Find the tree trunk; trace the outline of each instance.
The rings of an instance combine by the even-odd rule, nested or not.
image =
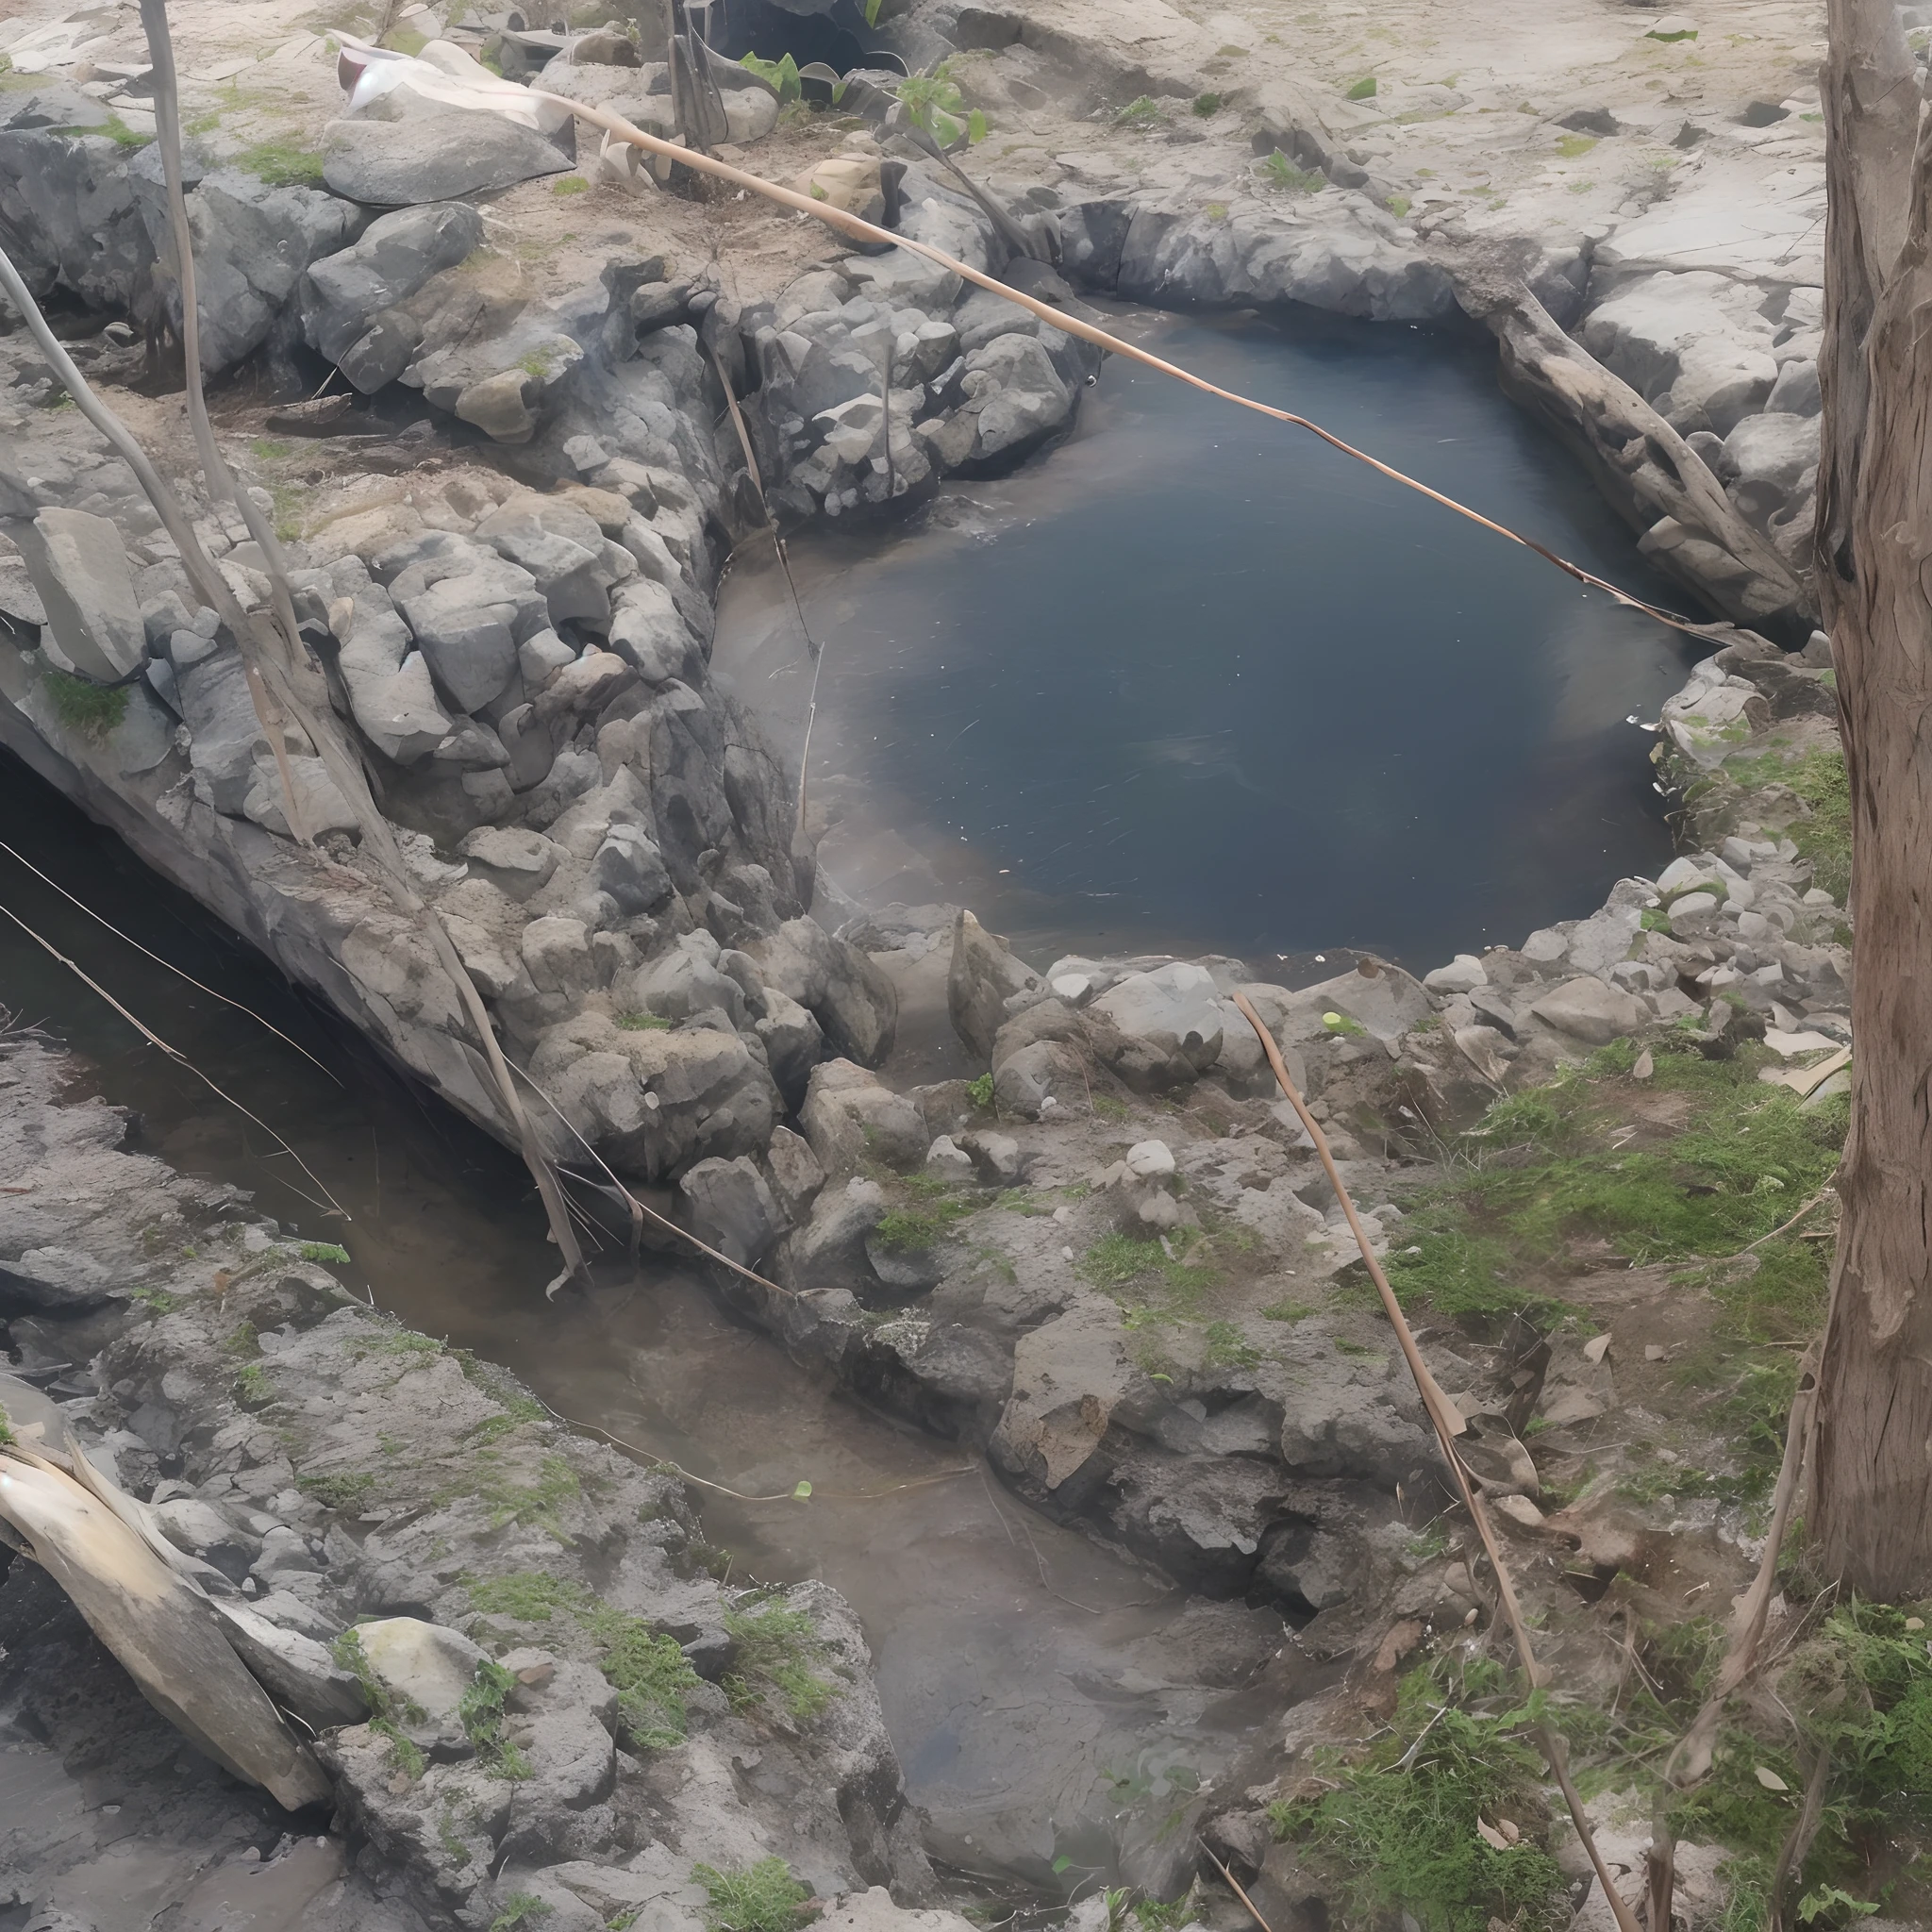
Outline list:
[[[1928,259],[1932,142],[1917,138],[1920,98],[1894,9],[1886,0],[1831,0],[1824,99],[1830,208],[1826,242],[1824,441],[1820,472],[1817,582],[1833,640],[1853,820],[1854,893],[1857,924],[1851,1128],[1838,1184],[1841,1217],[1817,1411],[1810,1522],[1824,1567],[1849,1589],[1889,1599],[1932,1591],[1932,259]]]

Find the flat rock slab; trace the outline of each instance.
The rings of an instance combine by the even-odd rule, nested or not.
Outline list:
[[[332,193],[368,205],[395,208],[425,204],[507,188],[530,178],[566,172],[575,164],[537,132],[488,112],[458,109],[400,122],[338,121],[326,132],[323,179]]]

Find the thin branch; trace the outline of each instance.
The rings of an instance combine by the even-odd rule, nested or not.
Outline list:
[[[1511,542],[1529,550],[1575,580],[1674,629],[1707,640],[1728,640],[1735,628],[1727,624],[1701,624],[1656,607],[1577,565],[1541,544],[1357,448],[1311,420],[1220,387],[1069,312],[1025,294],[930,244],[884,229],[851,213],[642,131],[611,110],[531,89],[532,95],[563,108],[623,142],[725,181],[824,223],[852,239],[896,246],[933,262],[1023,308],[1057,329],[1183,382],[1207,394],[1309,433],[1341,454]]]
[[[99,996],[149,1042],[205,1083],[211,1091],[268,1135],[322,1192],[327,1210],[348,1223],[352,1218],[291,1145],[261,1119],[218,1085],[186,1055],[164,1040],[81,968],[9,908],[0,905],[0,913]]]
[[[307,1059],[339,1087],[342,1083],[326,1065],[253,1009],[213,990],[161,956],[151,951],[41,871],[5,841],[0,840],[0,852],[6,853],[74,906],[140,953],[210,997],[250,1018]]]
[[[1548,1681],[1548,1670],[1537,1662],[1509,1574],[1486,1508],[1454,1441],[1467,1426],[1430,1374],[1337,1167],[1324,1130],[1302,1101],[1272,1034],[1243,992],[1236,991],[1232,998],[1257,1034],[1280,1088],[1307,1132],[1357,1243],[1464,1503],[1495,1576],[1500,1606],[1512,1633],[1524,1675],[1533,1690]],[[1569,1775],[1565,1742],[1547,1722],[1532,1725],[1532,1733],[1561,1789],[1576,1833],[1585,1848],[1620,1932],[1639,1932],[1638,1923],[1610,1875],[1583,1807]]]

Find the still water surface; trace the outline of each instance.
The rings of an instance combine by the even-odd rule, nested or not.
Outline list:
[[[1113,358],[1088,392],[1076,438],[1008,480],[955,483],[898,536],[815,525],[790,545],[812,636],[826,643],[809,777],[818,808],[839,819],[821,863],[858,899],[965,900],[999,929],[1083,951],[1153,944],[1259,958],[1356,944],[1423,967],[1594,908],[1616,877],[1665,864],[1671,850],[1632,712],[1653,721],[1689,661],[1670,632],[1308,437]],[[1682,607],[1567,454],[1500,394],[1489,343],[1334,318],[1205,320],[1123,311],[1113,325],[1219,385],[1310,416],[1348,441],[1667,608]],[[748,561],[728,582],[714,668],[779,725],[795,770],[810,670],[775,572]]]

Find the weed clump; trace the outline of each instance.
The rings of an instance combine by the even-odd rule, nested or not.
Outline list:
[[[516,1689],[516,1679],[507,1669],[488,1657],[478,1664],[473,1683],[463,1691],[457,1712],[463,1730],[477,1749],[478,1758],[492,1774],[508,1781],[526,1781],[533,1774],[529,1759],[508,1737],[504,1708],[507,1698]]]
[[[1540,1841],[1548,1816],[1540,1790],[1546,1774],[1540,1756],[1519,1733],[1535,1714],[1525,1706],[1487,1712],[1468,1706],[1500,1703],[1505,1673],[1491,1662],[1470,1662],[1453,1685],[1443,1665],[1419,1667],[1403,1680],[1391,1727],[1354,1763],[1332,1752],[1321,1772],[1335,1784],[1318,1799],[1277,1803],[1270,1811],[1278,1837],[1292,1838],[1309,1859],[1333,1871],[1354,1915],[1370,1924],[1402,1913],[1431,1932],[1484,1932],[1494,1917],[1518,1924],[1541,1923],[1563,1890],[1562,1873]],[[1506,1840],[1501,1850],[1478,1830],[1479,1822]]]
[[[1788,761],[1774,750],[1755,758],[1734,758],[1725,761],[1724,774],[1747,789],[1760,790],[1777,783],[1789,788],[1807,808],[1809,816],[1791,824],[1787,833],[1801,854],[1812,861],[1814,884],[1842,904],[1850,887],[1851,840],[1851,807],[1848,777],[1841,749],[1818,746]]]
[[[42,684],[57,717],[65,725],[96,741],[106,738],[125,721],[129,701],[127,688],[101,686],[51,668],[46,673]]]
[[[504,1909],[491,1923],[488,1932],[526,1932],[555,1910],[549,1904],[530,1893],[514,1891],[506,1897]]]
[[[735,1708],[782,1714],[800,1724],[822,1714],[837,1695],[835,1686],[818,1669],[827,1660],[824,1643],[807,1612],[779,1603],[725,1612],[724,1627],[737,1645],[736,1668],[723,1682]]]
[[[295,1488],[329,1510],[340,1513],[346,1513],[356,1508],[374,1487],[375,1479],[374,1474],[365,1473],[337,1473],[297,1476]]]
[[[708,1932],[795,1932],[801,1908],[811,1893],[793,1877],[788,1864],[776,1857],[769,1857],[730,1873],[702,1862],[693,1866],[690,1877],[706,1891],[707,1903],[703,1916]]]
[[[233,165],[253,174],[270,188],[293,186],[319,187],[323,185],[323,159],[319,153],[300,147],[291,141],[270,139],[247,148],[236,158]]]
[[[339,1634],[330,1648],[331,1660],[357,1679],[370,1708],[369,1729],[389,1740],[388,1757],[392,1767],[412,1781],[422,1778],[427,1766],[422,1751],[402,1730],[405,1724],[420,1724],[427,1722],[427,1713],[412,1700],[395,1695],[375,1670],[361,1643],[358,1631],[353,1627]]]

